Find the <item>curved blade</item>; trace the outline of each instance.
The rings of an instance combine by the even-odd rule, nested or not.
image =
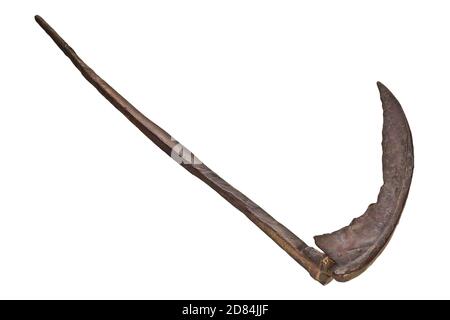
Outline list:
[[[383,125],[383,140],[382,144],[383,152],[383,177],[384,183],[379,193],[377,202],[370,205],[365,213],[352,221],[350,225],[330,234],[326,234],[314,237],[316,244],[321,249],[336,263],[333,269],[333,278],[339,281],[347,281],[359,275],[377,258],[389,241],[399,220],[407,198],[412,178],[414,162],[412,137],[406,117],[400,104],[391,92],[383,84],[377,82],[382,103],[384,124]]]

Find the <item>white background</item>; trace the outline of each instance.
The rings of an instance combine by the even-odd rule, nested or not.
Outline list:
[[[450,7],[446,1],[375,1],[134,1],[5,1],[1,3],[0,99],[0,298],[215,298],[288,299],[333,298],[450,298],[448,270],[449,207],[450,59]],[[376,83],[378,79],[387,85],[402,103],[414,135],[416,167],[410,194],[401,222],[386,250],[363,275],[345,284],[334,282],[325,287],[312,280],[307,273],[243,215],[205,185],[173,162],[114,109],[78,72],[32,18],[36,13],[45,18],[101,76],[147,115],[197,154],[199,158],[311,245],[313,235],[336,230],[364,212],[368,204],[375,201],[381,182],[381,139],[382,113]]]

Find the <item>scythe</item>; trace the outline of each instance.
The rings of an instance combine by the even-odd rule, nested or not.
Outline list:
[[[406,117],[400,104],[391,92],[381,83],[377,82],[383,109],[383,119],[382,144],[383,182],[376,203],[370,205],[363,215],[355,219],[347,226],[333,233],[315,236],[315,243],[323,252],[309,246],[287,228],[276,220],[259,206],[215,173],[165,131],[145,116],[94,72],[89,66],[84,63],[70,46],[39,16],[35,16],[36,21],[54,41],[86,79],[112,104],[145,135],[162,150],[177,161],[185,169],[204,182],[245,215],[295,260],[308,271],[313,278],[325,285],[333,279],[340,281],[348,281],[365,271],[381,253],[390,239],[399,220],[407,198],[412,178],[414,163],[412,136]]]

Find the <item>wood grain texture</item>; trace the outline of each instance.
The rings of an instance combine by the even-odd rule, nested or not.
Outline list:
[[[135,126],[168,155],[174,157],[173,151],[177,150],[177,160],[180,159],[180,165],[192,174],[207,184],[226,200],[243,213],[264,232],[310,273],[313,278],[323,284],[330,282],[332,278],[328,270],[332,262],[326,255],[313,248],[308,246],[298,237],[251,200],[215,173],[199,160],[185,147],[179,148],[181,144],[137,109],[92,70],[42,17],[36,15],[35,19],[38,23],[72,62],[86,79],[113,105],[132,122]]]

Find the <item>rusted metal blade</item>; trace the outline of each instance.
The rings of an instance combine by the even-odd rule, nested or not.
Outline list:
[[[382,84],[378,82],[383,111],[383,139],[382,143],[383,153],[383,177],[384,183],[379,193],[377,202],[370,205],[365,213],[352,221],[350,225],[330,234],[316,236],[315,241],[318,247],[324,251],[336,263],[333,269],[333,277],[339,281],[347,281],[357,276],[370,266],[388,243],[401,216],[408,194],[412,178],[414,164],[413,145],[412,137],[408,122],[400,104],[391,92]]]

